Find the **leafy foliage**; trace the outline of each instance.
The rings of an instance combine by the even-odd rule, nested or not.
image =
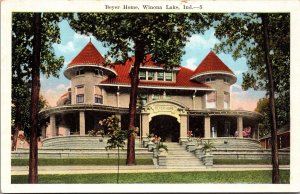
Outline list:
[[[199,150],[206,153],[214,149],[215,151],[216,148],[213,143],[208,141],[204,141],[203,143],[203,147]]]
[[[220,39],[222,42],[214,47],[219,52],[231,53],[235,60],[236,59],[242,57],[246,57],[249,70],[243,74],[243,81],[242,86],[244,90],[251,88],[257,90],[259,89],[268,91],[267,73],[264,56],[263,36],[262,27],[262,21],[258,13],[229,13],[227,14],[214,14],[213,17],[216,21],[215,22],[216,31],[215,33],[216,37]],[[275,90],[277,110],[278,115],[277,120],[279,127],[289,122],[290,104],[290,24],[290,13],[269,13],[269,27],[270,56],[272,62]]]
[[[120,62],[124,62],[129,59],[131,55],[135,52],[137,42],[142,42],[145,48],[144,54],[150,53],[155,61],[166,65],[166,68],[170,68],[174,65],[179,64],[181,56],[184,52],[182,49],[190,36],[195,32],[204,32],[204,26],[209,26],[208,16],[204,14],[185,14],[143,13],[79,13],[74,15],[74,19],[70,21],[70,25],[79,33],[95,36],[98,40],[102,41],[105,47],[111,47],[106,56],[108,65],[112,63],[111,58],[113,58]]]
[[[30,108],[31,78],[33,58],[33,23],[34,13],[19,13],[17,12],[12,14],[12,105],[12,123],[15,125],[19,124],[19,128],[24,130],[27,138],[29,136],[30,116]],[[61,19],[60,14],[54,13],[42,13],[42,20],[41,55],[41,72],[45,74],[47,77],[52,76],[58,77],[60,68],[62,67],[64,61],[63,57],[57,58],[54,53],[54,50],[52,46],[53,43],[59,43],[60,37],[58,23]],[[47,105],[46,100],[42,98],[39,103],[39,110]],[[16,126],[12,126],[12,132]]]
[[[99,122],[100,124],[101,125],[107,129],[109,138],[107,142],[108,146],[106,146],[106,149],[112,149],[118,147],[123,148],[125,145],[125,140],[127,139],[128,135],[128,130],[121,130],[120,124],[120,120],[117,116],[113,115]]]

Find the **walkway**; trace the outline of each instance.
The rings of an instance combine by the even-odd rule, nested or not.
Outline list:
[[[215,165],[210,168],[202,167],[204,168],[195,168],[191,167],[181,168],[171,168],[163,167],[148,165],[139,165],[137,166],[120,166],[120,173],[140,173],[145,172],[149,173],[168,172],[185,172],[194,171],[192,172],[199,171],[242,171],[263,170],[272,170],[272,165]],[[117,173],[117,166],[38,166],[38,174],[88,174],[109,173]],[[28,175],[28,166],[12,166],[11,173],[13,175]],[[291,166],[287,165],[281,165],[279,169],[289,170]]]

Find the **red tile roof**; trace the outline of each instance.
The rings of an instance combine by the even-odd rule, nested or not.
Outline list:
[[[195,73],[191,76],[197,76],[195,75],[200,74],[206,72],[213,72],[215,71],[220,72],[224,72],[229,73],[234,75],[234,74],[219,58],[213,51],[210,51],[210,52],[198,66],[194,72]]]
[[[189,69],[184,67],[180,67],[180,69],[177,74],[176,78],[176,82],[160,81],[154,81],[140,80],[140,86],[149,86],[160,87],[158,86],[167,87],[188,87],[193,88],[197,87],[206,88],[210,88],[210,86],[206,85],[207,84],[195,82],[190,80],[190,78],[193,74],[193,71]],[[118,75],[117,77],[111,77],[101,82],[101,84],[107,84],[126,85],[130,85],[131,83],[130,77],[129,74],[131,68],[134,62],[134,60],[129,61],[129,59],[125,64],[125,65],[120,64],[116,64],[114,68]],[[147,61],[146,65],[150,67],[158,67],[160,66],[156,64],[153,62]]]
[[[97,65],[102,66],[102,65],[105,61],[105,59],[103,57],[91,42],[89,42],[80,52],[68,65],[68,67],[70,67],[76,65]]]

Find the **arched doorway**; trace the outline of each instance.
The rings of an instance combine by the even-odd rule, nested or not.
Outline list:
[[[178,142],[180,135],[180,125],[176,118],[171,116],[165,115],[159,115],[153,117],[149,124],[150,134],[153,133],[151,134],[157,135],[161,137],[162,141],[167,142]]]

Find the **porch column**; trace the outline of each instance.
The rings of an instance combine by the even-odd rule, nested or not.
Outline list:
[[[185,114],[181,114],[180,117],[180,139],[182,139],[187,138],[188,124],[188,116]]]
[[[56,130],[57,132],[56,127],[56,125],[55,114],[51,114],[53,115],[50,115],[50,137],[52,137],[57,136]]]
[[[120,94],[119,90],[116,94],[117,96],[117,107],[120,107],[119,98]]]
[[[119,125],[121,129],[121,114],[117,114],[115,115],[119,120]]]
[[[237,121],[237,125],[238,137],[243,138],[243,131],[242,133],[243,129],[243,118],[240,116],[238,116]]]
[[[43,126],[41,129],[42,135],[42,139],[46,138],[46,126]]]
[[[80,111],[82,112],[79,112],[79,121],[80,135],[83,135],[81,136],[85,135],[85,115],[84,111]]]
[[[188,115],[184,113],[179,115],[180,117],[180,132],[179,141],[180,145],[181,145],[185,146],[188,140],[187,134],[188,128]]]
[[[205,116],[204,121],[204,138],[210,138],[211,136],[211,127],[210,120],[210,116]]]
[[[149,113],[142,113],[142,138],[145,139],[147,138],[147,135],[149,135]]]

